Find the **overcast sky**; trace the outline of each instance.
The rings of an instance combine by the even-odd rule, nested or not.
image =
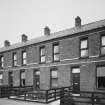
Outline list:
[[[31,39],[39,36],[43,36],[43,28],[48,25],[51,30],[51,32],[57,32],[55,31],[65,30],[63,29],[74,27],[74,20],[76,16],[80,16],[82,20],[82,24],[86,24],[92,22],[100,20],[105,19],[105,0],[0,0],[0,47],[3,47],[4,43],[4,40],[8,40],[12,43],[10,44],[16,43],[21,41],[21,36],[23,33],[27,35],[29,39]]]

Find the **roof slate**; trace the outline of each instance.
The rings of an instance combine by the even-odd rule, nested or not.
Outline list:
[[[8,51],[14,49],[22,47],[33,44],[45,41],[53,39],[58,38],[65,36],[66,36],[74,34],[81,32],[83,32],[94,29],[104,27],[105,25],[105,19],[103,20],[98,21],[83,25],[79,28],[77,27],[75,27],[68,29],[53,33],[52,33],[48,36],[44,35],[46,36],[42,36],[34,39],[29,40],[25,42],[21,42],[14,44],[11,45],[7,47],[4,47],[0,48],[0,52]]]

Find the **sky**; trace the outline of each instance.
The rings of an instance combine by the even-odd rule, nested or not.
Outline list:
[[[0,0],[0,47],[2,47],[4,46],[4,42],[5,40],[9,40],[11,44],[18,43],[16,42],[21,42],[21,36],[22,34],[26,34],[27,35],[29,40],[36,37],[43,36],[44,34],[44,27],[47,26],[50,28],[51,32],[51,33],[74,27],[75,23],[75,17],[80,16],[82,20],[82,24],[85,24],[100,20],[105,19],[105,0]]]

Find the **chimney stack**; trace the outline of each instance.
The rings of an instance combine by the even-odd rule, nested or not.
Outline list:
[[[46,36],[50,35],[50,30],[48,26],[47,25],[44,29],[44,35],[48,35]]]
[[[10,42],[7,40],[4,41],[4,46],[6,47],[10,46]]]
[[[26,42],[28,39],[26,35],[24,34],[22,34],[22,42]]]
[[[75,27],[79,27],[80,29],[81,25],[81,19],[78,15],[75,19]]]

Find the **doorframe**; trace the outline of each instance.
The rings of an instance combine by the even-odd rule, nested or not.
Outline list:
[[[79,75],[80,73],[81,69],[80,71],[80,66],[76,65],[78,66],[72,66],[71,69],[71,73],[70,71],[71,75],[71,82],[70,80],[71,84],[71,85],[73,89],[73,73],[72,72],[73,68],[79,68],[80,72],[79,70]],[[79,89],[80,87],[80,81],[79,83]],[[76,93],[75,92],[75,94],[76,94]]]
[[[34,90],[37,90],[39,90],[37,89],[36,89],[35,78],[35,72],[38,71],[40,72],[40,69],[38,67],[37,69],[33,69],[33,86]],[[39,88],[40,90],[40,74],[39,76]]]

